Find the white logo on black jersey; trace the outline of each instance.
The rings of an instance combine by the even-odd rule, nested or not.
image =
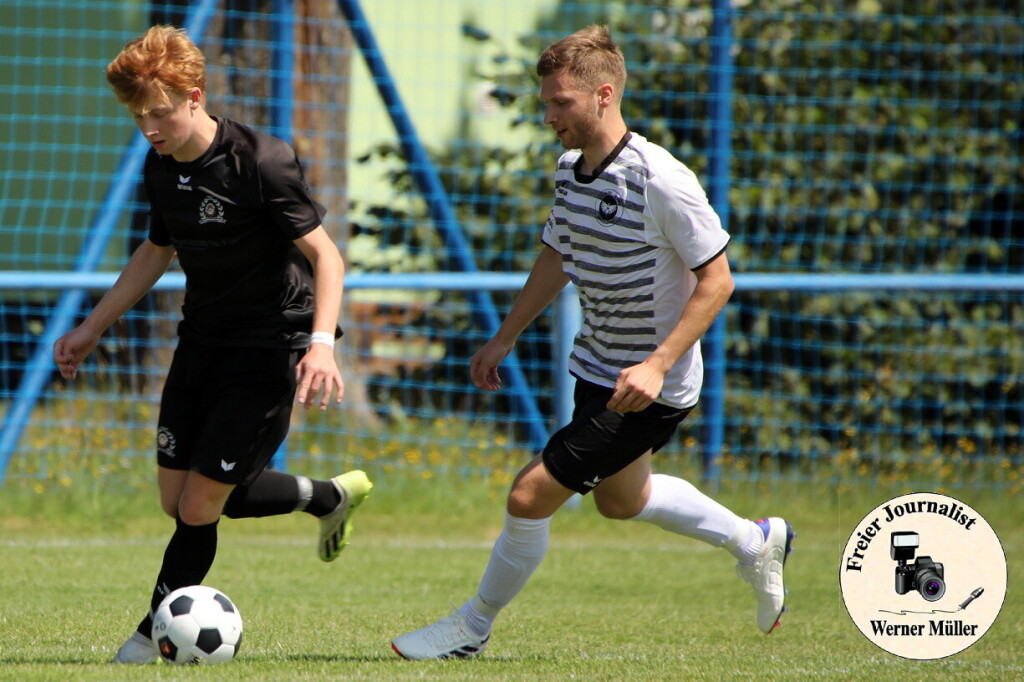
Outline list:
[[[177,186],[178,190],[192,191],[193,188],[187,184],[190,180],[192,176],[187,176],[179,175],[179,182]]]
[[[607,225],[617,222],[622,213],[623,205],[623,199],[615,193],[610,191],[603,194],[598,203],[598,218],[601,223]]]
[[[222,459],[221,462],[221,468],[226,472],[233,470],[236,464],[235,462],[228,462]]]
[[[224,210],[222,204],[215,198],[208,196],[203,199],[199,211],[200,212],[199,223],[203,224],[211,222],[225,223]]]

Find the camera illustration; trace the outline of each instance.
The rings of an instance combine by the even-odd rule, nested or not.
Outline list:
[[[895,570],[895,593],[902,595],[916,589],[926,601],[936,601],[942,598],[946,589],[943,565],[933,561],[931,557],[922,555],[913,561],[916,550],[921,542],[917,532],[892,532],[891,536],[890,557],[899,563]]]

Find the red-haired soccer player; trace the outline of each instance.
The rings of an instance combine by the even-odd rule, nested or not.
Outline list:
[[[310,195],[294,151],[287,143],[205,110],[205,57],[182,30],[156,25],[127,45],[105,70],[109,82],[152,147],[145,161],[144,180],[151,206],[149,238],[136,249],[117,281],[80,325],[56,341],[53,354],[63,376],[71,380],[104,331],[146,293],[177,257],[187,280],[178,343],[162,395],[157,437],[158,484],[162,509],[177,521],[151,596],[150,611],[115,656],[114,663],[150,663],[159,657],[150,635],[152,613],[165,594],[180,587],[202,582],[216,554],[218,518],[258,517],[304,511],[320,518],[319,558],[333,561],[349,540],[351,514],[367,496],[372,485],[362,471],[353,471],[328,480],[315,480],[264,469],[287,434],[293,402],[326,409],[332,397],[340,402],[345,387],[333,351],[345,271],[340,253],[321,225],[324,210]]]
[[[525,286],[497,333],[471,360],[471,376],[478,388],[499,390],[498,367],[528,324],[547,307],[570,280],[578,287],[585,318],[570,358],[570,370],[577,379],[572,423],[553,435],[542,453],[520,471],[509,492],[504,529],[497,540],[476,594],[451,616],[393,640],[393,649],[409,660],[475,656],[485,648],[496,616],[522,589],[547,550],[550,517],[573,493],[593,493],[598,511],[608,518],[641,521],[727,549],[738,561],[738,574],[752,585],[758,604],[756,623],[763,632],[771,633],[784,607],[783,564],[794,534],[786,521],[776,516],[756,522],[741,518],[679,478],[652,473],[651,455],[665,445],[698,400],[703,372],[699,341],[734,290],[725,250],[729,239],[693,173],[664,149],[629,131],[619,110],[626,79],[625,59],[605,27],[591,26],[547,47],[537,63],[546,120],[566,150],[556,166],[554,205],[543,232],[543,246]]]

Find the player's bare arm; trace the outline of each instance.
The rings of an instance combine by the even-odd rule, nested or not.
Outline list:
[[[344,263],[336,246],[321,225],[294,242],[311,263],[314,271],[315,307],[312,332],[322,332],[334,336],[343,293]],[[296,367],[297,383],[296,400],[308,408],[319,398],[319,409],[325,411],[333,394],[337,403],[341,402],[344,392],[344,383],[337,365],[332,345],[314,342]]]
[[[66,379],[76,379],[78,366],[93,349],[106,329],[124,314],[151,289],[173,260],[176,251],[170,246],[158,246],[147,239],[137,248],[115,283],[81,324],[58,339],[54,345],[54,358],[59,367],[62,376]]]
[[[569,281],[568,275],[563,271],[561,255],[546,245],[537,258],[529,276],[515,303],[493,338],[472,357],[470,365],[472,382],[479,388],[490,391],[500,390],[501,383],[497,368],[500,363],[511,351],[520,334],[556,297]]]
[[[726,256],[723,252],[699,269],[694,271],[697,281],[693,294],[685,307],[678,323],[662,344],[658,346],[644,362],[622,370],[616,382],[614,394],[608,404],[608,409],[621,413],[644,410],[660,395],[665,375],[708,329],[731,295],[734,289],[734,283]]]

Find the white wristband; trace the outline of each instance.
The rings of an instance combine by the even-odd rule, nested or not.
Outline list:
[[[312,332],[310,336],[310,343],[312,344],[317,343],[329,346],[333,348],[335,341],[334,335],[328,332],[321,332]]]

